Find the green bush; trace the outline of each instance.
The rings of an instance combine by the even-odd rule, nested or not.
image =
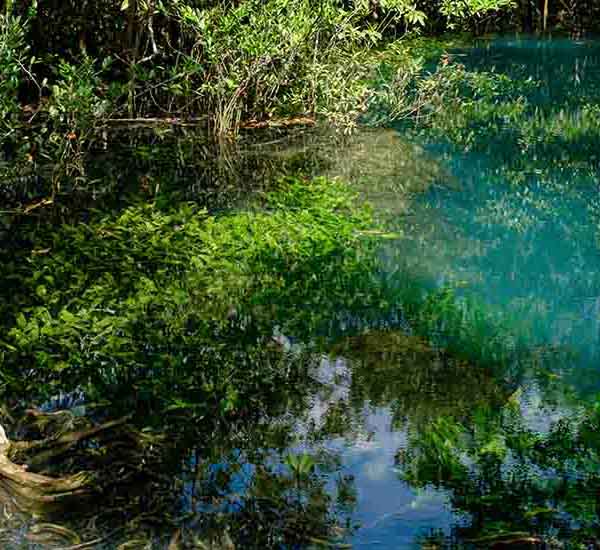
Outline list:
[[[10,137],[16,130],[20,121],[20,107],[18,99],[18,93],[20,85],[26,74],[28,61],[26,59],[28,48],[26,44],[24,21],[19,17],[0,14],[0,144]]]

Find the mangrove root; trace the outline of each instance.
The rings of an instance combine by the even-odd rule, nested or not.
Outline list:
[[[6,492],[18,509],[32,513],[40,513],[75,498],[88,495],[92,492],[94,476],[89,473],[82,472],[61,477],[52,477],[32,472],[27,468],[33,463],[38,464],[56,457],[62,454],[79,442],[99,435],[125,423],[129,418],[123,418],[88,428],[56,435],[38,441],[11,441],[7,436],[4,427],[0,425],[0,487]],[[25,456],[29,456],[28,465],[19,464],[15,460]]]
[[[42,464],[65,453],[76,444],[84,440],[101,435],[108,431],[125,424],[131,417],[125,417],[96,426],[88,427],[74,431],[74,425],[67,415],[64,421],[64,428],[73,430],[65,432],[64,429],[54,434],[40,440],[12,442],[8,452],[8,457],[14,462],[27,462],[30,466]],[[42,425],[47,424],[47,418],[58,413],[47,414],[43,413],[28,411],[29,416],[34,416],[36,421]],[[60,411],[60,413],[68,413],[68,411]]]

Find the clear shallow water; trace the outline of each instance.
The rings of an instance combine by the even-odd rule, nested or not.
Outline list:
[[[516,363],[487,380],[469,380],[446,364],[443,376],[433,368],[429,357],[422,371],[435,370],[419,384],[411,385],[410,375],[396,372],[407,368],[405,351],[384,340],[358,344],[359,361],[349,358],[346,392],[329,399],[317,398],[313,407],[323,424],[327,415],[350,408],[356,425],[346,438],[326,439],[323,445],[339,454],[343,471],[353,475],[357,496],[353,517],[362,525],[349,540],[356,548],[409,548],[431,543],[439,545],[502,544],[502,534],[515,532],[513,545],[539,544],[524,539],[527,533],[575,547],[577,536],[570,530],[585,523],[573,508],[568,489],[560,496],[537,486],[564,482],[562,469],[574,456],[536,458],[509,442],[512,437],[528,437],[539,442],[556,438],[557,425],[579,423],[585,403],[593,403],[599,388],[597,372],[600,347],[600,217],[600,118],[600,45],[593,41],[575,43],[567,40],[501,39],[453,54],[469,70],[509,76],[517,85],[510,98],[499,93],[475,100],[488,116],[454,133],[451,140],[425,129],[415,140],[437,166],[432,185],[418,195],[401,224],[406,238],[385,247],[389,270],[404,269],[429,281],[430,288],[455,287],[457,299],[479,304],[490,314],[505,320],[526,348],[538,350],[545,359],[525,365]],[[441,418],[451,418],[464,433],[452,444],[451,430],[439,429],[440,439],[431,445],[436,451],[420,463],[416,457]],[[505,121],[500,110],[509,101],[525,103],[521,119]],[[443,461],[444,445],[453,459],[470,471],[465,476]],[[479,416],[493,420],[495,434],[477,442],[477,432],[492,429]],[[486,471],[481,459],[487,453],[495,457],[497,470]],[[596,511],[589,509],[590,533],[595,533]],[[374,370],[368,378],[358,375],[365,366]],[[569,475],[585,477],[574,465]],[[580,487],[583,502],[591,490]],[[379,202],[391,209],[388,195]],[[418,362],[417,355],[409,355],[409,362]],[[398,455],[411,457],[404,464]],[[405,375],[402,385],[393,382]],[[465,442],[467,432],[475,441]]]
[[[596,110],[589,125],[585,119],[587,109],[595,109],[600,101],[600,45],[596,42],[544,41],[507,39],[494,41],[473,49],[454,53],[468,70],[506,74],[513,79],[534,80],[532,88],[522,87],[527,104],[523,119],[506,123],[500,116],[488,127],[468,126],[451,141],[424,134],[425,149],[442,164],[448,175],[417,198],[410,245],[404,244],[399,255],[416,269],[426,271],[435,286],[457,286],[459,296],[475,298],[495,313],[511,321],[531,348],[568,350],[569,355],[536,372],[536,368],[518,380],[517,398],[520,420],[532,434],[548,434],[562,417],[569,417],[585,401],[593,401],[598,390],[600,275],[599,220],[600,181],[598,115]],[[443,491],[432,502],[437,513],[421,518],[428,529],[448,532],[448,525],[457,525],[457,516],[449,520],[449,504],[443,505]],[[389,527],[371,531],[372,540],[387,548],[394,548],[394,534]],[[499,110],[505,99],[500,94],[487,102],[489,111]],[[558,480],[561,474],[541,469],[536,474]],[[560,380],[558,392],[543,383],[553,377]],[[473,415],[461,425],[473,429]],[[510,435],[510,427],[505,425],[500,439]],[[443,485],[461,489],[448,478]],[[512,465],[516,470],[525,466],[517,459]],[[481,392],[481,386],[472,385],[472,392]],[[435,385],[424,390],[444,391]],[[383,440],[392,439],[390,427]],[[400,513],[397,528],[402,531]],[[562,125],[556,121],[573,121]]]
[[[352,478],[356,501],[351,514],[357,528],[350,540],[354,548],[418,548],[422,539],[433,534],[438,538],[449,540],[455,525],[467,522],[468,518],[462,516],[453,509],[448,491],[432,486],[416,488],[402,480],[402,470],[396,458],[399,450],[406,449],[409,444],[410,421],[400,421],[390,408],[390,403],[378,404],[367,400],[354,408],[354,429],[335,438],[327,438],[317,446],[306,446],[312,451],[332,453],[339,457],[341,473]],[[325,426],[332,407],[345,406],[352,410],[350,388],[354,382],[349,378],[344,392],[338,386],[334,391],[334,397],[316,395],[309,414],[313,429]],[[352,364],[338,359],[336,365],[323,358],[317,377],[328,379],[332,373],[342,368],[351,376]],[[411,400],[412,394],[395,392],[393,400]]]
[[[118,495],[110,526],[127,525],[126,533],[112,538],[102,522],[97,548],[113,548],[137,536],[137,547],[170,547],[179,531],[190,548],[195,536],[221,535],[217,548],[231,548],[221,534],[229,532],[242,548],[289,547],[290,532],[306,530],[314,546],[351,544],[353,548],[531,547],[545,543],[551,547],[589,548],[598,541],[599,424],[594,404],[599,385],[597,371],[600,304],[599,189],[600,131],[595,109],[600,98],[600,44],[593,42],[546,41],[505,39],[454,53],[454,58],[478,73],[507,74],[517,83],[476,100],[468,117],[449,121],[453,132],[436,129],[364,132],[349,140],[308,134],[266,136],[263,142],[244,142],[236,149],[205,153],[204,145],[185,138],[178,143],[179,161],[172,170],[174,152],[158,136],[132,145],[109,162],[99,160],[98,174],[107,166],[119,177],[106,177],[110,206],[119,211],[156,184],[180,200],[195,201],[216,212],[243,207],[249,197],[261,196],[277,175],[295,172],[335,175],[351,181],[375,206],[377,215],[393,222],[400,236],[387,240],[381,253],[387,270],[373,276],[390,280],[390,285],[410,280],[425,293],[448,287],[455,291],[447,303],[435,297],[423,322],[399,297],[388,316],[363,319],[342,310],[319,328],[328,343],[319,349],[308,347],[317,334],[282,334],[274,329],[272,340],[285,359],[275,368],[299,368],[298,379],[276,378],[270,395],[256,402],[256,417],[175,439],[189,428],[184,421],[171,425],[145,411],[148,386],[122,388],[124,403],[134,402],[142,425],[160,426],[177,441],[152,467],[158,471],[150,486]],[[16,529],[8,517],[5,547],[51,547],[26,537],[37,523],[26,517]],[[96,519],[71,520],[62,514],[52,520],[82,532],[84,540],[94,540]],[[479,352],[497,337],[499,349],[511,349],[518,339],[522,352],[498,362]],[[491,325],[477,325],[478,313],[503,322],[506,330],[498,336]],[[362,292],[341,275],[335,288],[349,294]],[[257,360],[243,352],[234,358],[244,367]],[[297,458],[307,455],[312,467],[303,473]],[[72,210],[85,221],[85,209],[76,204]],[[508,104],[516,105],[518,116],[502,110]],[[78,394],[76,406],[84,407],[87,398]],[[449,343],[447,350],[430,342]]]
[[[531,345],[547,345],[571,349],[577,356],[577,369],[595,368],[598,358],[598,309],[600,302],[600,251],[599,246],[600,166],[597,155],[600,119],[596,110],[600,96],[600,48],[596,42],[573,42],[562,40],[543,42],[528,39],[495,41],[464,53],[459,59],[470,69],[506,74],[515,79],[535,79],[533,88],[523,93],[527,103],[523,117],[506,125],[494,124],[482,130],[474,129],[477,145],[459,136],[453,143],[430,141],[427,148],[435,155],[439,155],[452,178],[451,186],[443,182],[418,198],[421,223],[415,231],[415,255],[432,259],[431,269],[436,275],[438,284],[465,284],[465,293],[471,293],[500,311],[527,324]],[[492,110],[503,102],[502,96],[489,101]],[[588,121],[585,117],[591,108],[593,113]]]

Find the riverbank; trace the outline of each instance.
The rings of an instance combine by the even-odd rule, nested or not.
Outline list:
[[[3,158],[15,167],[17,159],[25,173],[36,163],[51,164],[53,184],[48,194],[54,195],[64,179],[85,179],[84,157],[89,151],[106,145],[106,127],[116,124],[203,125],[222,139],[234,138],[242,127],[263,127],[290,123],[324,121],[347,133],[365,121],[365,114],[377,113],[371,124],[385,124],[423,112],[427,102],[439,96],[433,81],[419,87],[424,67],[440,44],[432,46],[432,38],[415,45],[408,40],[422,32],[438,35],[448,29],[472,31],[484,19],[488,28],[505,28],[515,16],[509,1],[495,0],[486,3],[466,2],[455,10],[451,1],[418,6],[403,0],[376,3],[360,1],[341,3],[331,0],[315,5],[305,0],[283,0],[231,2],[208,2],[200,8],[182,1],[147,2],[105,0],[90,7],[69,1],[58,6],[7,1],[5,12],[0,18],[0,110],[0,143]],[[60,33],[52,23],[61,20]]]

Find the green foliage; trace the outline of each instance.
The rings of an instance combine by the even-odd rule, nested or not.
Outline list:
[[[473,25],[478,21],[489,17],[495,15],[499,12],[511,10],[517,7],[517,0],[470,0],[463,2],[457,2],[453,0],[441,0],[440,11],[447,19],[450,28],[455,28],[460,25]]]
[[[430,94],[439,99],[435,79],[427,79],[411,102],[411,91],[421,76],[414,59],[395,67],[395,75],[375,93],[370,83],[386,81],[381,79],[378,51],[389,42],[388,37],[414,30],[455,28],[462,25],[469,30],[490,22],[494,16],[516,11],[512,0],[448,0],[416,2],[412,0],[350,1],[328,0],[316,4],[308,0],[246,0],[238,2],[172,0],[156,2],[105,0],[91,4],[69,1],[62,3],[15,3],[2,18],[2,87],[0,96],[10,120],[17,111],[15,85],[40,93],[63,91],[53,101],[55,105],[50,117],[57,123],[56,110],[72,102],[73,112],[60,115],[79,119],[85,127],[99,125],[110,110],[112,116],[144,117],[153,116],[199,117],[208,114],[208,120],[218,135],[237,130],[243,121],[315,114],[350,129],[368,108],[383,101],[390,109],[389,119],[421,114]],[[46,153],[64,164],[63,152],[72,148],[62,144],[57,151]],[[79,67],[77,90],[70,82],[68,67]],[[29,47],[40,63],[26,63],[22,57]],[[115,59],[110,70],[93,60]],[[10,14],[14,11],[28,17],[28,23]],[[65,125],[60,132],[78,133]],[[85,139],[75,149],[84,149]]]
[[[20,123],[20,107],[18,99],[18,90],[25,75],[26,65],[31,65],[27,59],[28,48],[26,44],[24,22],[21,18],[9,15],[7,9],[7,15],[0,14],[0,143],[10,138]]]
[[[85,174],[83,156],[98,127],[107,115],[111,104],[107,98],[101,96],[101,73],[110,66],[110,58],[105,59],[101,71],[97,68],[94,60],[86,56],[77,66],[64,61],[59,62],[57,82],[52,87],[52,94],[47,106],[47,125],[43,129],[47,134],[48,146],[44,151],[55,164],[54,181],[58,182],[63,175],[83,177]]]
[[[308,0],[245,0],[241,2],[190,2],[182,0],[151,2],[104,0],[93,5],[69,2],[55,6],[43,3],[30,9],[32,50],[36,57],[57,70],[48,82],[51,93],[62,90],[55,102],[64,105],[67,97],[72,94],[73,117],[82,119],[84,109],[95,114],[96,124],[100,124],[107,110],[97,108],[110,89],[111,113],[142,117],[160,115],[195,117],[207,113],[214,129],[219,134],[237,130],[243,121],[275,117],[316,114],[345,126],[352,126],[366,109],[371,91],[366,83],[375,76],[377,61],[373,57],[394,28],[406,31],[423,28],[429,15],[435,18],[442,14],[446,25],[486,17],[491,11],[509,8],[507,0],[470,0],[466,2],[446,0],[440,4],[397,0],[343,2],[328,0],[316,4]],[[10,52],[22,49],[24,36],[16,18],[14,24],[4,26],[20,33],[19,43],[6,39]],[[93,65],[92,60],[115,59],[115,66],[100,77],[100,60]],[[77,90],[68,81],[74,75],[69,66],[79,68]],[[33,73],[34,80],[41,81],[42,64]],[[80,102],[87,93],[88,105],[84,108]],[[18,13],[27,11],[24,6],[17,6]],[[10,97],[10,89],[0,95]]]
[[[377,125],[395,123],[405,123],[438,131],[436,137],[459,141],[466,147],[487,135],[502,124],[521,121],[526,109],[525,94],[535,89],[537,84],[533,80],[515,81],[506,75],[468,70],[462,65],[453,62],[445,50],[453,45],[452,41],[423,44],[420,39],[392,44],[381,56],[374,80],[369,83],[371,90],[369,108],[365,118],[368,123]]]
[[[57,83],[52,88],[52,94],[48,109],[49,118],[56,126],[65,128],[71,132],[84,136],[88,136],[94,128],[94,124],[106,115],[108,107],[108,102],[99,97],[98,93],[101,83],[101,72],[97,69],[93,60],[87,57],[77,66],[61,61],[58,67],[58,76]],[[110,63],[110,59],[105,59],[102,70],[106,69]]]
[[[12,403],[21,399],[39,404],[59,391],[76,388],[85,392],[87,408],[101,402],[102,414],[134,414],[134,422],[148,431],[155,426],[170,433],[167,445],[152,446],[164,459],[160,472],[172,471],[195,480],[194,494],[207,496],[215,510],[202,508],[198,513],[205,536],[232,526],[232,539],[242,547],[266,548],[329,539],[336,521],[324,480],[317,474],[316,461],[307,454],[282,459],[291,472],[272,465],[272,449],[287,444],[287,427],[280,422],[281,416],[304,406],[303,393],[313,385],[307,371],[314,361],[308,354],[283,349],[270,338],[275,324],[288,334],[313,336],[339,314],[362,313],[362,307],[379,301],[379,289],[370,287],[375,254],[366,230],[373,226],[369,209],[356,206],[356,194],[343,184],[324,180],[293,180],[282,180],[276,190],[258,196],[246,209],[212,214],[193,203],[170,204],[160,195],[153,204],[138,203],[112,214],[96,214],[87,224],[63,225],[52,235],[44,230],[31,235],[33,249],[19,253],[2,266],[4,279],[11,284],[10,299],[3,302],[0,313],[8,329],[2,333],[0,358],[4,396]],[[180,473],[181,455],[202,457],[190,472]],[[233,482],[252,467],[241,496]],[[159,513],[166,514],[174,498],[164,498]],[[159,489],[172,497],[173,485]],[[252,455],[240,454],[240,445]]]
[[[596,99],[598,95],[591,86],[587,94],[583,91],[565,99],[558,104],[540,104],[539,99],[540,88],[546,85],[529,75],[523,78],[513,75],[494,72],[468,70],[462,65],[448,62],[429,78],[439,80],[436,86],[443,101],[428,120],[436,132],[464,149],[491,152],[502,144],[503,154],[521,154],[528,153],[528,157],[549,159],[553,162],[565,157],[575,160],[586,159],[593,160],[589,149],[598,132]],[[558,159],[558,149],[567,147],[567,154]],[[557,89],[556,93],[567,93]]]
[[[49,249],[48,254],[32,254],[10,277],[23,277],[18,299],[4,306],[3,316],[11,315],[14,324],[5,337],[4,367],[20,369],[23,364],[34,365],[42,373],[71,373],[74,380],[88,377],[90,372],[134,374],[134,370],[156,362],[168,364],[205,363],[198,354],[219,334],[253,333],[249,326],[262,323],[268,333],[276,321],[288,332],[315,331],[340,307],[352,309],[364,305],[364,296],[347,295],[348,285],[363,278],[368,286],[373,259],[357,230],[370,227],[369,214],[352,206],[352,195],[340,184],[317,180],[313,182],[283,182],[281,190],[266,196],[264,206],[259,209],[214,217],[190,203],[162,209],[154,205],[131,206],[116,217],[108,217],[91,224],[64,227],[49,242],[43,239],[35,245]],[[235,406],[236,394],[228,392],[225,410]]]
[[[305,453],[303,454],[295,455],[291,454],[287,456],[285,462],[292,472],[295,477],[299,480],[308,476],[315,468],[315,463],[312,457]]]
[[[382,31],[377,25],[362,26],[361,22],[371,11],[370,3],[362,1],[344,9],[334,0],[320,3],[318,10],[309,0],[272,0],[265,2],[250,0],[242,3],[236,8],[222,6],[203,10],[178,3],[171,16],[178,20],[185,33],[195,42],[190,54],[181,58],[181,66],[172,69],[176,84],[169,78],[169,85],[183,97],[190,97],[192,88],[213,114],[215,126],[218,133],[238,127],[240,120],[309,113],[322,115],[342,125],[351,125],[364,110],[369,92],[366,81],[374,68],[368,53],[382,42]],[[423,14],[404,0],[382,3],[381,8],[398,18],[406,17],[414,24],[418,24]]]
[[[440,417],[431,423],[429,427],[422,430],[419,435],[418,445],[413,445],[410,453],[403,455],[403,461],[406,465],[410,461],[410,469],[406,473],[407,478],[416,486],[422,486],[424,478],[426,483],[432,479],[452,479],[458,482],[467,478],[468,472],[466,465],[461,462],[462,439],[464,439],[464,430],[462,426],[452,419]]]

